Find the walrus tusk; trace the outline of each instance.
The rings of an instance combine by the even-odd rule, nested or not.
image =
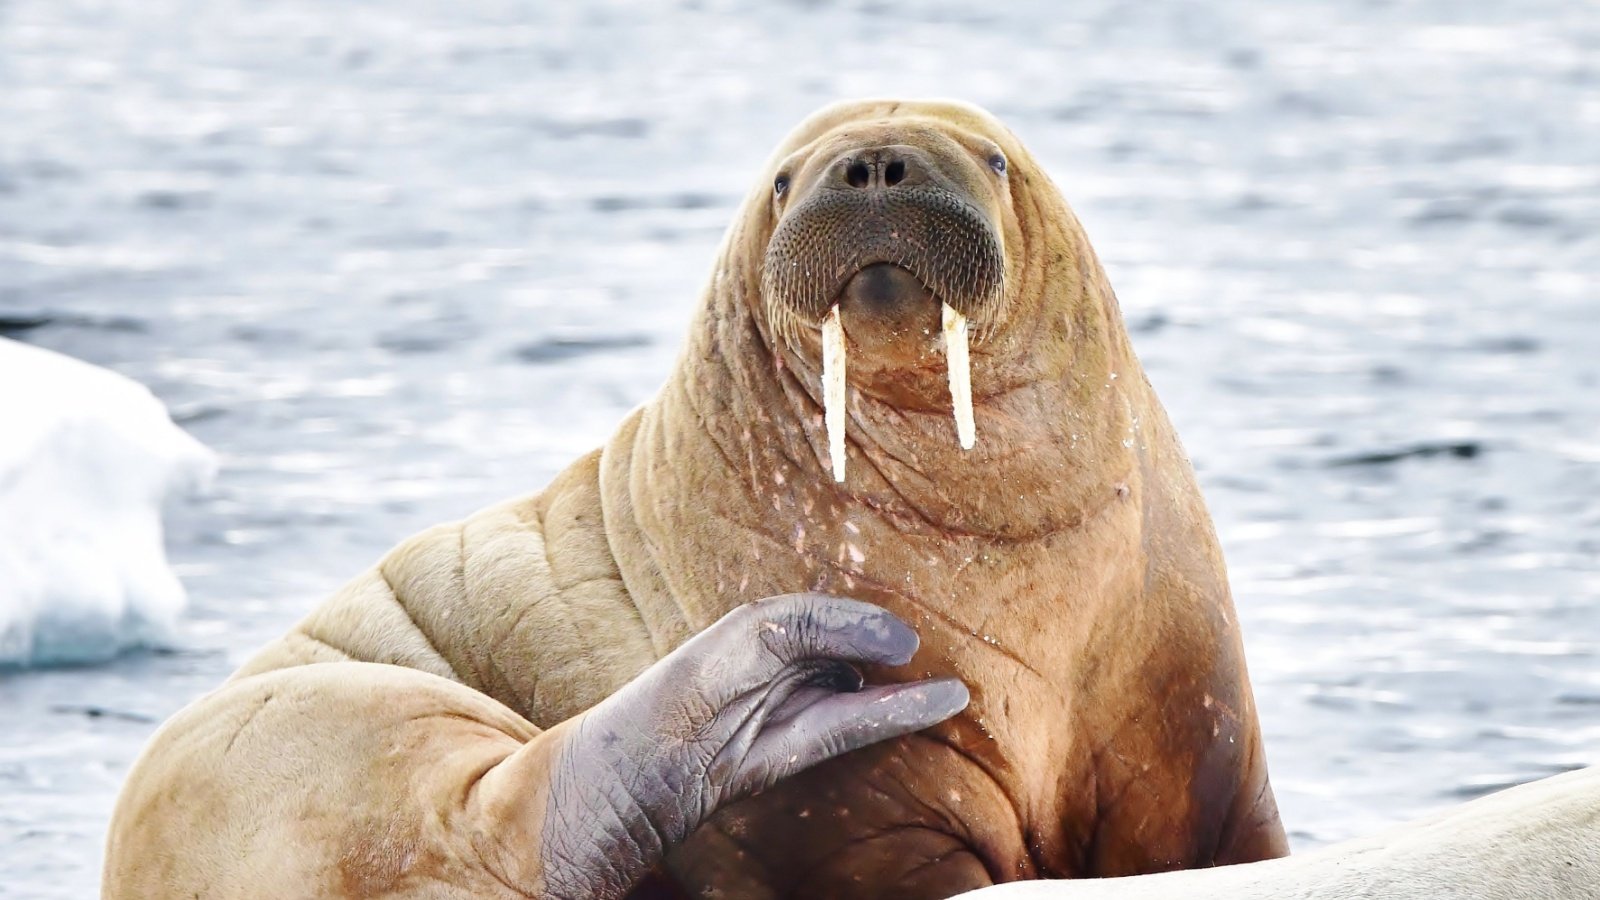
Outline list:
[[[942,324],[946,350],[948,375],[959,443],[963,450],[971,450],[975,443],[975,424],[972,400],[967,321],[965,316],[951,307],[947,302],[942,307]]]
[[[836,304],[831,310],[822,327],[823,366],[822,381],[826,431],[828,436],[831,464],[835,482],[842,483],[845,479],[846,350],[839,308]]]

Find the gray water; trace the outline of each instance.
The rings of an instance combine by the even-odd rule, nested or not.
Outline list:
[[[992,108],[1031,145],[1083,217],[1119,291],[1139,351],[1191,452],[1228,555],[1278,798],[1299,850],[1600,758],[1600,6],[1585,2],[1023,2],[988,11],[980,3],[455,3],[442,0],[0,0],[0,315],[14,335],[126,373],[149,385],[226,466],[214,496],[172,512],[169,551],[194,600],[179,648],[91,669],[0,674],[0,897],[92,896],[107,816],[121,777],[155,726],[408,532],[539,486],[654,391],[670,365],[721,232],[773,144],[812,107],[844,95],[956,95]]]

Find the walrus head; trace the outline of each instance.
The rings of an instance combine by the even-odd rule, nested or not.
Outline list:
[[[792,342],[800,326],[818,327],[822,348],[824,404],[834,478],[844,479],[844,417],[847,345],[843,314],[848,306],[859,334],[864,328],[882,332],[874,342],[880,354],[916,365],[938,343],[929,322],[937,309],[958,439],[963,448],[972,448],[975,438],[970,382],[968,321],[989,324],[998,319],[1005,299],[1005,256],[996,206],[1005,189],[1007,158],[997,141],[928,117],[897,117],[847,118],[783,160],[773,180],[773,200],[777,221],[763,259],[762,292],[768,316],[780,338]]]
[[[831,106],[804,122],[780,149],[770,166],[765,246],[748,248],[760,262],[760,317],[781,353],[795,354],[800,371],[818,364],[833,477],[844,481],[846,380],[856,389],[903,410],[922,411],[943,407],[955,419],[951,442],[970,451],[978,440],[974,411],[974,362],[996,380],[977,386],[980,394],[1037,373],[1041,360],[1017,362],[1038,348],[1030,327],[1037,324],[1039,284],[1022,285],[1028,217],[1071,219],[1065,210],[1018,209],[1020,183],[1048,186],[1019,142],[986,112],[962,104],[867,101]]]
[[[667,454],[716,452],[768,507],[799,497],[801,516],[854,503],[893,519],[899,528],[1023,537],[1051,532],[1105,504],[1107,470],[1124,476],[1134,464],[1144,383],[1109,285],[1083,230],[1048,176],[1008,128],[982,109],[961,103],[878,100],[835,104],[807,118],[780,144],[751,188],[728,233],[681,360],[661,402],[711,441],[703,446],[648,428],[641,436]],[[677,420],[666,410],[649,421]],[[696,481],[698,497],[712,486]]]

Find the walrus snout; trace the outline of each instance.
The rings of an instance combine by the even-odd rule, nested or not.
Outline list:
[[[843,149],[794,184],[781,175],[783,210],[763,259],[762,293],[777,332],[792,338],[798,326],[818,327],[854,280],[875,264],[887,263],[903,271],[925,291],[982,325],[992,324],[1002,300],[1005,263],[999,227],[968,184],[976,164],[906,144],[880,143]]]
[[[937,298],[978,321],[992,322],[1003,294],[1004,260],[998,230],[988,215],[969,200],[945,188],[927,183],[901,191],[900,185],[879,190],[820,186],[791,209],[773,233],[764,261],[762,292],[774,322],[817,326],[837,301],[849,280],[874,263],[890,263],[910,273]],[[863,177],[886,181],[885,165]]]

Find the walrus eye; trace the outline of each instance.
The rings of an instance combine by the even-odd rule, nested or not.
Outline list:
[[[789,186],[790,182],[789,176],[785,174],[781,174],[776,177],[774,184],[774,188],[776,196],[782,196]]]
[[[1007,166],[1006,160],[1003,154],[997,152],[990,157],[988,162],[991,168],[998,174],[1005,174]]]

